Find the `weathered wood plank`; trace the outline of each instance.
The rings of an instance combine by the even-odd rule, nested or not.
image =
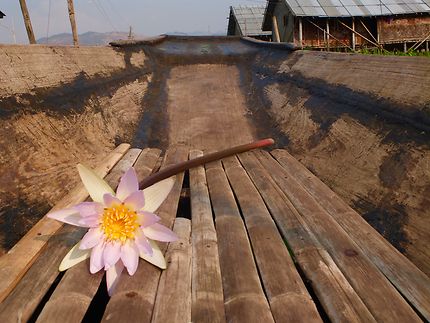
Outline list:
[[[106,308],[102,321],[107,322],[122,322],[126,317],[129,322],[150,322],[152,314],[161,271],[160,269],[142,260],[137,271],[132,277],[126,274],[122,275],[115,292],[111,298]],[[161,218],[162,223],[171,229],[175,218],[182,186],[184,173],[176,175],[176,182],[169,196],[156,212]],[[186,160],[188,157],[188,151],[185,147],[180,146],[168,149],[163,167]],[[159,243],[160,248],[164,253],[168,244]]]
[[[64,322],[80,322],[83,318],[99,286],[104,274],[104,270],[94,275],[89,273],[89,263],[86,261],[66,271],[65,275],[44,307],[38,319],[38,322],[56,322],[60,313]],[[128,169],[134,165],[138,176],[144,177],[149,175],[158,157],[159,150],[153,151],[149,149],[142,151],[139,149],[130,149],[128,153],[123,157],[105,178],[111,187],[117,187],[120,178]],[[67,302],[63,301],[67,299]]]
[[[377,321],[385,322],[392,321],[393,317],[400,321],[411,322],[420,322],[419,317],[391,284],[388,280],[366,256],[357,245],[342,228],[295,179],[291,177],[279,163],[267,152],[261,151],[257,157],[264,161],[266,168],[270,170],[271,176],[302,216],[317,238],[328,252]],[[369,288],[370,281],[373,288]]]
[[[19,317],[24,321],[28,320],[52,284],[57,278],[59,274],[58,267],[65,254],[81,239],[86,230],[81,228],[66,225],[62,227],[48,242],[46,247],[28,271],[19,282],[11,293],[0,306],[0,319],[10,317]],[[130,149],[118,163],[114,167],[111,172],[105,179],[112,185],[118,182],[120,174],[116,170],[123,164],[123,160],[128,159],[133,155],[135,159],[141,150]],[[111,176],[112,173],[117,174],[116,178]]]
[[[191,234],[191,221],[184,218],[176,218],[173,229],[173,231],[178,234],[179,240],[169,244],[166,254],[166,262],[171,265],[162,272],[158,288],[154,309],[152,320],[153,323],[163,323],[168,322],[187,323],[191,322],[191,265],[192,259]]]
[[[192,322],[222,323],[226,321],[224,307],[224,301],[216,232],[214,227],[212,209],[209,196],[204,166],[200,166],[189,170],[190,182],[190,191],[192,218],[192,253],[193,257],[192,268]],[[204,154],[200,151],[192,151],[190,154],[190,159],[200,157]]]
[[[224,296],[226,319],[230,322],[274,322],[272,314],[266,298],[263,291],[244,224],[241,217],[226,176],[220,162],[216,162],[206,165],[206,173],[210,196],[215,215],[221,271],[223,282]]]
[[[332,322],[376,322],[366,307],[332,259],[315,237],[301,216],[272,179],[268,172],[252,153],[239,154],[239,159],[262,196],[287,244],[293,253],[297,263],[310,283],[321,305]]]
[[[286,246],[275,225],[259,193],[235,156],[222,161],[231,186],[238,201],[243,215],[255,258],[264,287],[275,321],[304,322],[322,322],[315,305],[304,284],[290,256]]]
[[[45,246],[50,236],[56,233],[63,225],[57,221],[50,219],[45,216],[6,254],[0,258],[0,302],[2,302],[15,286],[32,264]],[[121,144],[104,159],[95,170],[98,175],[104,177],[116,163],[120,160],[130,147],[130,144]],[[87,198],[88,194],[84,186],[80,184],[57,203],[51,211],[65,208],[83,201]]]
[[[330,214],[342,227],[365,253],[367,257],[373,261],[376,265],[393,284],[423,316],[430,321],[430,279],[377,232],[355,211],[335,193],[285,150],[276,150],[271,153],[286,170],[290,176],[294,177]]]

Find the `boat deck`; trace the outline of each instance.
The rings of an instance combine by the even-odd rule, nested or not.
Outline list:
[[[180,238],[177,242],[161,245],[169,265],[164,272],[142,260],[134,277],[123,273],[113,296],[109,298],[106,292],[104,273],[89,274],[87,260],[62,273],[58,273],[58,265],[66,253],[85,234],[83,229],[61,224],[45,217],[0,260],[0,322],[78,322],[82,321],[137,322],[316,322],[324,321],[342,322],[417,322],[430,319],[430,279],[393,247],[340,198],[284,149],[269,152],[261,150],[245,153],[190,170],[177,176],[177,181],[168,198],[156,212],[164,224],[173,228]],[[169,148],[162,158],[160,149],[135,149],[122,143],[95,169],[112,186],[116,186],[122,173],[134,164],[140,180],[168,165],[201,156],[203,152],[180,146]],[[85,189],[80,184],[56,205],[55,209],[78,203],[88,198]]]

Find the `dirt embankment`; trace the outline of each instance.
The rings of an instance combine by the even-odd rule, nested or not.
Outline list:
[[[428,229],[430,225],[430,64],[427,58],[385,57],[328,53],[302,52],[298,51],[286,58],[282,54],[260,55],[253,69],[252,86],[260,106],[266,107],[287,148],[304,164],[343,198],[371,224],[426,273],[430,275],[430,254]]]
[[[120,51],[107,47],[83,47],[79,48],[38,46],[0,46],[0,151],[0,254],[11,247],[44,213],[70,189],[78,182],[75,165],[80,162],[93,166],[120,142],[131,142],[142,111],[142,101],[152,74],[145,68],[146,55],[140,49]]]

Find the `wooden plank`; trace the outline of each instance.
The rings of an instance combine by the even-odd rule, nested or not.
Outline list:
[[[315,237],[301,216],[272,179],[269,173],[257,159],[253,153],[239,154],[239,159],[261,194],[287,244],[294,255],[295,260],[305,275],[325,312],[332,322],[376,322],[371,314],[327,252]]]
[[[89,261],[85,261],[67,270],[65,274],[39,316],[38,322],[56,322],[60,314],[63,318],[63,322],[79,322],[83,319],[92,300],[98,289],[104,274],[104,270],[94,275],[89,273]],[[117,186],[120,178],[134,164],[138,178],[143,178],[150,174],[160,152],[159,150],[146,149],[142,151],[139,149],[131,149],[124,157],[114,168],[106,178],[106,180],[112,188]]]
[[[304,322],[322,322],[315,305],[304,284],[290,256],[286,246],[275,225],[259,193],[238,161],[236,156],[223,160],[224,169],[238,201],[243,215],[255,258],[264,287],[275,321]]]
[[[57,278],[59,274],[58,267],[62,259],[74,244],[82,237],[86,230],[85,229],[71,226],[63,226],[48,242],[45,249],[41,253],[34,263],[19,282],[11,293],[0,305],[0,321],[4,318],[16,317],[24,321],[28,320],[52,284]],[[125,159],[133,150],[129,150],[124,157]],[[120,165],[120,160],[115,166],[112,171]]]
[[[184,218],[176,218],[173,229],[173,231],[178,234],[179,240],[169,244],[166,254],[166,262],[171,265],[162,272],[157,293],[152,320],[153,323],[162,323],[169,322],[182,323],[187,323],[191,322],[191,265],[192,259],[191,234],[191,221]]]
[[[28,320],[52,284],[57,278],[59,274],[58,267],[65,254],[80,240],[85,233],[86,229],[66,225],[61,228],[55,236],[49,240],[46,247],[28,271],[23,277],[11,293],[0,306],[0,318],[14,317],[18,317],[24,321]],[[132,158],[136,159],[141,150],[130,149],[105,178],[109,184],[115,186],[119,179],[120,174],[117,170],[124,164],[124,160]],[[80,284],[73,281],[73,288],[75,288]],[[88,265],[83,273],[88,275]],[[78,275],[77,280],[82,279]]]
[[[217,237],[213,221],[212,207],[211,206],[204,167],[200,166],[189,170],[191,207],[192,216],[191,220],[192,224],[192,253],[193,257],[192,268],[192,322],[222,323],[226,321],[224,307],[224,301],[217,240]],[[192,151],[190,154],[190,159],[200,157],[204,154],[200,151]]]
[[[120,322],[126,320],[130,322],[150,322],[152,314],[161,271],[160,269],[142,260],[137,271],[133,276],[123,274],[116,288],[116,291],[110,300],[106,308],[102,321],[108,322],[109,321]],[[184,173],[176,175],[176,182],[169,196],[156,212],[161,218],[161,222],[168,227],[171,228],[175,219],[180,195],[182,187]],[[188,157],[188,150],[184,147],[179,146],[168,149],[163,167],[186,160]],[[167,244],[159,243],[160,249],[165,252]]]
[[[358,246],[340,226],[297,181],[293,179],[277,161],[267,152],[261,151],[257,155],[264,163],[266,168],[270,170],[270,174],[273,179],[284,192],[320,242],[328,252],[377,321],[392,321],[393,317],[403,322],[420,322],[419,317],[388,280],[366,256]],[[368,288],[370,281],[372,288]]]
[[[32,264],[45,246],[50,237],[56,233],[62,226],[60,222],[50,219],[45,216],[6,254],[0,258],[0,302],[2,302],[15,286]],[[99,176],[104,177],[129,149],[130,145],[126,144],[121,144],[104,159],[95,170]],[[88,197],[88,193],[82,184],[80,184],[57,203],[51,211],[69,207],[83,201]]]
[[[376,231],[355,211],[335,193],[285,150],[276,150],[271,153],[286,170],[289,174],[297,180],[330,214],[335,219],[357,244],[367,257],[373,261],[376,265],[392,283],[425,318],[430,322],[430,279]]]
[[[228,322],[274,322],[274,320],[262,288],[245,227],[226,176],[220,162],[216,162],[206,165],[206,173],[210,196],[215,215],[221,271],[223,282],[225,309],[226,318]]]

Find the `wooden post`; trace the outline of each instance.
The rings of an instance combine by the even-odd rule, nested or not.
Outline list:
[[[428,52],[429,50],[429,43],[427,40],[425,43],[425,51]]]
[[[407,53],[407,44],[405,40],[404,45],[404,53]]]
[[[355,21],[353,16],[352,21],[352,47],[354,52],[356,47],[356,42],[355,27]]]
[[[302,18],[300,17],[298,18],[299,26],[299,40],[300,48],[304,49],[303,48],[303,33]]]
[[[329,23],[329,19],[327,19],[326,22],[326,27],[327,43],[327,51],[330,51],[330,34]]]
[[[75,19],[74,8],[73,4],[73,0],[67,0],[68,4],[68,8],[70,21],[72,30],[73,38],[73,42],[74,46],[78,46],[79,45],[78,41],[78,37]]]
[[[279,42],[281,41],[280,38],[278,26],[276,17],[274,14],[272,17],[272,35],[274,36],[274,40],[275,42]]]
[[[27,32],[28,37],[30,44],[36,44],[36,42],[30,18],[25,0],[19,0],[24,21]]]

